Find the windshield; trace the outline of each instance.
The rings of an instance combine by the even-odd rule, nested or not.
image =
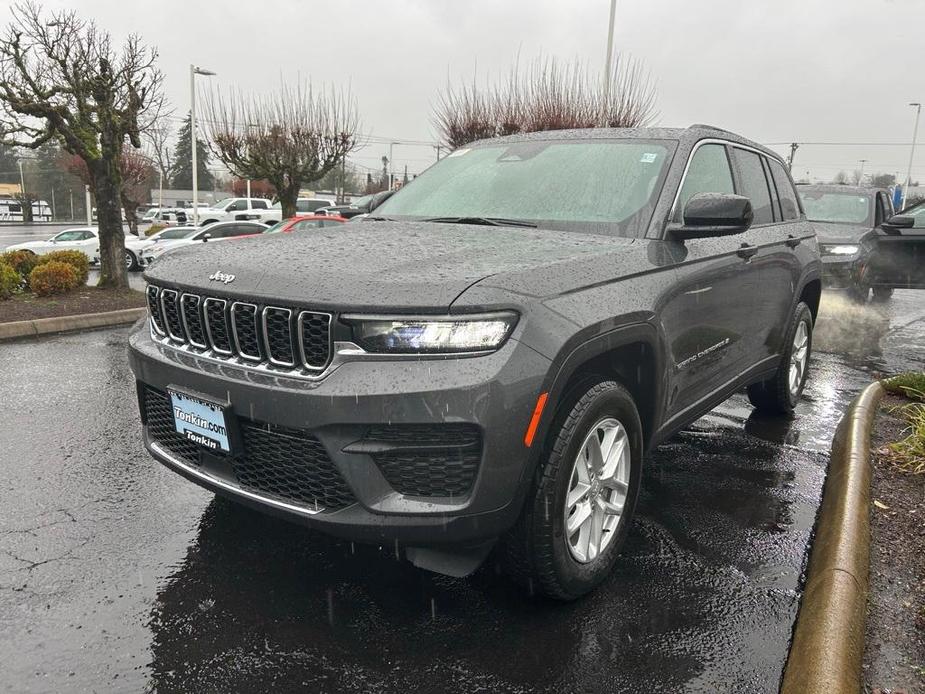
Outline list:
[[[265,234],[280,233],[290,222],[289,218],[276,223],[269,227],[261,233]]]
[[[375,194],[371,194],[353,200],[348,204],[353,207],[361,207],[367,205],[373,198]]]
[[[672,141],[620,140],[565,141],[555,140],[491,144],[456,150],[398,192],[376,209],[375,215],[413,219],[456,217],[476,217],[526,221],[548,228],[636,236],[643,235],[652,213],[652,208],[674,146]]]
[[[802,189],[800,193],[807,219],[811,221],[853,224],[858,225],[870,224],[872,205],[872,200],[870,196],[847,192],[827,192]]]
[[[187,227],[177,227],[170,229],[166,229],[158,234],[157,238],[162,239],[175,239],[184,238],[193,234],[197,229],[195,228],[191,229]]]
[[[235,201],[235,198],[225,198],[213,204],[212,207],[216,209],[225,207],[229,204]]]

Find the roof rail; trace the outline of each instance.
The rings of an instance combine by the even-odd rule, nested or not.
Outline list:
[[[690,125],[688,129],[694,129],[696,128],[712,130],[732,134],[729,130],[712,125],[710,124],[697,123]]]

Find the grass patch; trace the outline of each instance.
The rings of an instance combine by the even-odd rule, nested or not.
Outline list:
[[[881,382],[887,392],[914,400],[925,401],[925,373],[907,372],[884,380]]]
[[[888,444],[890,456],[895,465],[905,472],[915,474],[925,474],[925,373],[910,373],[899,374],[883,381],[883,385],[888,392],[905,398],[910,401],[890,408],[892,412],[902,418],[909,426],[903,431],[904,439]]]

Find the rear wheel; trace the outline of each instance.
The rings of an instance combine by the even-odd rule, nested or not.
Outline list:
[[[765,381],[750,385],[747,390],[749,401],[760,411],[775,414],[786,414],[792,412],[802,393],[806,380],[812,344],[812,315],[807,305],[801,301],[793,312],[787,334],[787,347],[781,357],[781,361],[777,371],[773,377]]]
[[[609,576],[626,536],[640,486],[642,459],[642,431],[637,409],[629,393],[616,381],[587,381],[571,391],[563,409],[556,416],[541,466],[518,523],[504,539],[505,562],[509,575],[530,589],[557,599],[572,600],[590,591]]]
[[[892,297],[894,290],[892,287],[883,287],[879,286],[873,288],[873,296],[874,300],[879,301],[887,301]]]

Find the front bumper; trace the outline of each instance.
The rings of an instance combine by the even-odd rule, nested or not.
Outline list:
[[[496,353],[478,357],[430,360],[366,360],[345,362],[322,379],[310,381],[207,360],[152,340],[145,322],[140,324],[130,337],[130,362],[138,383],[143,419],[146,388],[163,394],[169,386],[229,403],[229,417],[245,430],[266,436],[278,430],[296,432],[320,443],[325,454],[349,493],[349,501],[336,508],[256,487],[240,475],[238,463],[246,457],[250,472],[262,462],[275,465],[277,460],[253,457],[245,436],[238,458],[219,459],[203,451],[198,461],[177,454],[155,436],[149,421],[144,428],[145,444],[150,453],[168,467],[200,485],[254,507],[347,539],[374,543],[395,542],[408,546],[470,545],[499,536],[516,521],[529,480],[536,450],[525,448],[523,438],[550,362],[533,350],[511,339]],[[450,426],[479,432],[480,456],[470,485],[450,496],[408,494],[396,489],[409,474],[431,475],[447,456],[436,456],[425,469],[419,457],[398,477],[383,466],[382,445],[370,440],[370,430],[406,432],[428,426],[437,431]]]
[[[822,255],[822,264],[823,268],[822,277],[823,285],[828,288],[837,289],[848,289],[864,284],[867,278],[868,270],[867,260],[859,254],[844,256],[843,255]]]

